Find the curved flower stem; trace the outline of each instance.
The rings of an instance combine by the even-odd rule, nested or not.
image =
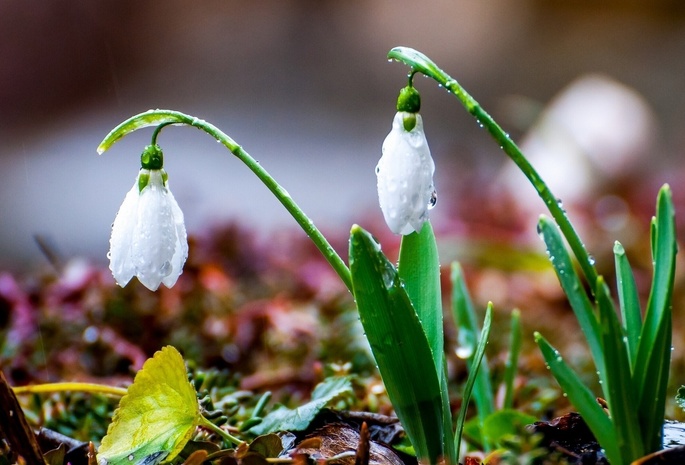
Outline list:
[[[213,423],[205,418],[204,416],[200,415],[199,418],[199,426],[206,428],[217,434],[223,438],[227,442],[237,446],[245,442],[238,438],[232,435],[225,430],[217,426]]]
[[[395,47],[388,54],[388,58],[402,62],[411,68],[410,81],[415,73],[419,72],[433,79],[459,99],[468,112],[475,117],[481,126],[486,128],[504,151],[519,168],[532,184],[546,205],[572,249],[593,292],[598,275],[592,259],[575,229],[566,214],[559,199],[555,197],[547,185],[509,136],[463,87],[454,79],[442,70],[430,59],[422,53],[408,47]]]
[[[158,130],[154,132],[155,140],[160,128],[169,125],[188,125],[204,131],[226,147],[250,169],[266,186],[276,197],[314,243],[348,288],[352,293],[352,287],[349,269],[341,258],[319,230],[290,196],[262,166],[231,138],[213,125],[195,117],[171,110],[151,110],[134,116],[123,122],[109,133],[98,147],[97,151],[100,155],[110,148],[113,144],[126,135],[139,129],[152,126],[159,126]]]
[[[52,383],[37,385],[13,387],[14,393],[18,395],[22,394],[41,393],[49,393],[74,391],[97,394],[105,394],[117,396],[124,396],[127,392],[127,388],[116,387],[91,383],[69,382]]]

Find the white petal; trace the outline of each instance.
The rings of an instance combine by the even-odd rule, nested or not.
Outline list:
[[[406,235],[419,230],[427,219],[434,188],[433,181],[434,165],[425,136],[421,116],[416,113],[416,126],[408,133],[403,127],[403,113],[399,112],[394,117],[392,129],[383,143],[383,154],[376,167],[377,175],[379,202],[387,224],[393,233]]]
[[[171,274],[173,268],[172,261],[176,248],[176,227],[173,220],[172,211],[167,189],[163,185],[161,170],[151,170],[149,183],[140,194],[137,221],[133,234],[132,251],[132,258],[136,267],[138,280],[149,289],[153,291],[157,289],[164,278]]]
[[[112,232],[110,240],[110,249],[108,256],[110,259],[110,268],[117,283],[121,286],[125,286],[136,273],[135,266],[131,259],[131,253],[132,235],[136,223],[139,197],[137,180],[133,187],[127,194],[117,214],[112,227]]]
[[[187,236],[185,227],[183,214],[169,188],[167,182],[167,194],[169,203],[171,206],[172,214],[176,235],[175,252],[171,261],[172,267],[171,273],[162,280],[163,284],[170,289],[175,284],[183,270],[183,266],[188,256],[188,249]]]

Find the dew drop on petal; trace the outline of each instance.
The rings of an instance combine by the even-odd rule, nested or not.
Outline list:
[[[429,210],[434,208],[437,202],[437,198],[438,198],[436,189],[432,191],[429,201],[427,205],[427,209],[429,209]]]

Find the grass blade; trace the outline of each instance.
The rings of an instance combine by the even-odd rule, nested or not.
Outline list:
[[[367,232],[355,224],[351,229],[350,246],[350,265],[354,294],[360,314],[360,318],[390,399],[397,414],[410,439],[419,459],[434,464],[443,458],[444,421],[443,416],[442,388],[429,344],[418,317],[394,267],[381,252],[379,243]]]
[[[552,373],[571,403],[576,407],[586,423],[604,450],[610,463],[621,464],[621,451],[617,446],[615,430],[610,419],[597,402],[593,394],[582,382],[578,377],[565,363],[557,350],[548,343],[537,331],[534,336],[546,362]]]
[[[672,323],[670,318],[664,320],[664,324],[660,326],[654,342],[652,363],[648,364],[644,369],[645,381],[639,402],[638,413],[638,419],[642,425],[646,454],[660,450],[663,445],[663,427],[665,415],[665,408],[672,348]]]
[[[652,251],[654,266],[653,279],[643,325],[641,331],[634,374],[638,392],[639,406],[638,414],[648,440],[645,444],[646,452],[652,452],[661,448],[665,402],[671,352],[671,305],[675,268],[675,257],[677,250],[674,210],[669,186],[665,184],[659,192],[657,199],[657,212],[652,224]]]
[[[520,323],[520,310],[514,309],[511,314],[510,333],[510,346],[509,355],[506,363],[504,377],[505,394],[503,404],[503,409],[513,409],[514,387],[514,383],[518,366],[518,360],[521,349],[521,340],[522,334]]]
[[[622,463],[630,463],[644,455],[643,439],[635,408],[636,402],[636,395],[632,380],[628,349],[623,339],[624,333],[609,294],[609,290],[602,277],[599,276],[595,293],[599,311],[605,360],[606,374],[602,388],[609,407],[609,411],[616,433],[617,445],[623,456]]]
[[[487,307],[482,330],[479,338],[477,347],[473,357],[473,360],[469,368],[469,373],[463,394],[461,406],[457,418],[454,439],[454,448],[456,452],[456,457],[459,458],[461,438],[464,426],[468,405],[484,356],[485,349],[489,339],[492,317],[492,303],[489,303]]]
[[[543,215],[538,224],[538,231],[546,245],[549,256],[558,278],[580,325],[582,331],[586,338],[597,370],[600,374],[600,380],[605,376],[603,352],[601,338],[601,329],[591,303],[573,266],[570,256],[565,247],[561,236],[555,224]]]
[[[640,304],[634,276],[624,249],[622,245],[617,241],[614,246],[615,266],[616,270],[617,288],[622,317],[623,325],[627,338],[627,343],[631,366],[631,371],[633,371],[636,363],[639,338],[642,325],[642,320]]]
[[[469,367],[474,366],[474,361],[477,354],[477,341],[476,336],[479,331],[475,309],[465,282],[462,267],[455,261],[451,267],[452,295],[452,306],[453,316],[457,327],[459,346],[456,353],[462,358],[466,358]],[[487,357],[483,356],[483,360],[476,378],[473,396],[478,416],[481,424],[495,409],[493,391],[491,383]],[[489,450],[488,444],[484,444],[484,449]]]

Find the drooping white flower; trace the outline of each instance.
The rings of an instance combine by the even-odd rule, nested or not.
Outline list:
[[[418,113],[396,112],[391,129],[382,146],[382,156],[376,167],[378,194],[380,205],[389,228],[396,234],[406,235],[415,231],[419,232],[428,217],[428,211],[436,204],[437,196],[433,181],[433,176],[435,168],[423,129],[422,118]],[[409,131],[405,129],[405,118],[409,118],[411,128],[411,119],[415,117],[415,125]]]
[[[182,213],[168,186],[164,169],[141,169],[134,185],[125,198],[113,223],[108,256],[110,260],[110,268],[117,283],[123,287],[136,275],[139,281],[149,289],[153,291],[157,290],[161,283],[170,288],[175,284],[181,273],[188,254],[187,236]]]

